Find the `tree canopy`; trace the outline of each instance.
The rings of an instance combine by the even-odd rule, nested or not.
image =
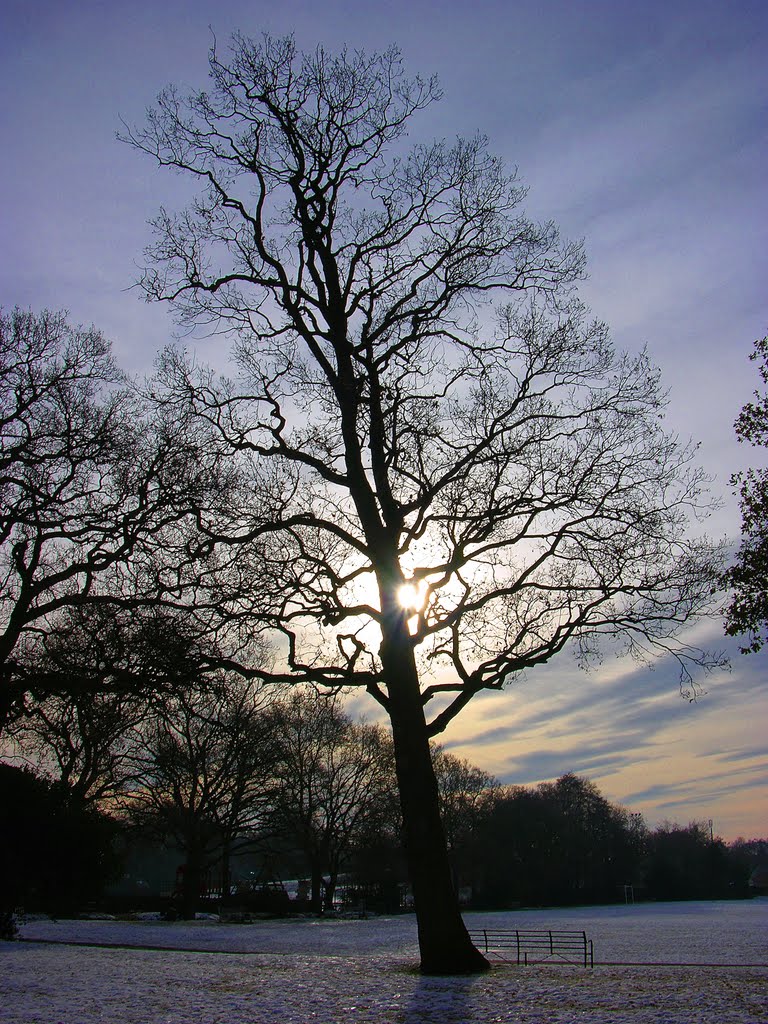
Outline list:
[[[53,651],[74,629],[92,656],[92,669],[103,661],[94,638],[103,630],[115,633],[114,618],[143,607],[151,609],[144,626],[164,603],[178,604],[179,574],[189,562],[179,525],[187,519],[191,500],[206,489],[219,487],[215,468],[196,443],[194,432],[152,408],[115,364],[109,343],[97,329],[72,326],[64,313],[17,311],[0,314],[0,683],[0,728],[23,711],[31,687],[40,693],[63,683],[65,674]],[[198,559],[194,574],[204,573],[204,563]],[[85,623],[86,607],[92,618]]]

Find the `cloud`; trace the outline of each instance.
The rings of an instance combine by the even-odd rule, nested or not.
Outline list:
[[[637,809],[641,806],[649,820],[672,815],[688,819],[705,810],[707,817],[714,815],[733,833],[753,834],[760,826],[745,824],[744,817],[759,819],[766,791],[762,765],[750,763],[764,757],[761,730],[768,666],[768,653],[747,657],[734,653],[732,672],[722,672],[704,682],[707,692],[693,705],[679,697],[675,665],[662,663],[651,669],[625,659],[607,663],[592,674],[581,673],[567,656],[516,684],[508,694],[490,694],[473,705],[467,722],[455,722],[446,745],[498,776],[503,783],[531,785],[573,771],[594,780],[610,798]],[[721,640],[717,622],[701,627],[696,638],[701,643],[713,647]],[[724,645],[735,651],[737,645],[729,639]],[[752,796],[739,804],[739,794]]]
[[[764,746],[748,748],[736,751],[724,752],[719,755],[721,760],[727,762],[733,762],[749,760],[759,757],[764,757],[766,754],[766,747]]]
[[[628,803],[651,803],[655,805],[656,811],[660,812],[703,804],[710,806],[719,799],[733,799],[738,792],[743,791],[761,790],[766,784],[765,763],[753,769],[762,773],[755,777],[751,773],[751,769],[740,772],[720,772],[689,780],[687,784],[680,780],[661,783],[627,794],[625,798]]]
[[[553,779],[569,772],[590,777],[609,774],[628,766],[635,766],[651,759],[651,751],[643,758],[638,748],[623,750],[612,743],[605,743],[601,747],[590,746],[586,748],[575,742],[570,748],[537,750],[511,756],[498,776],[503,783],[525,785]]]

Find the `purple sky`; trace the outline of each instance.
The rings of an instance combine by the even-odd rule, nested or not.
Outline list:
[[[768,330],[766,293],[768,5],[764,0],[622,0],[477,0],[473,3],[379,2],[230,0],[224,13],[205,0],[5,0],[0,7],[0,225],[0,306],[68,308],[74,321],[93,322],[113,339],[121,364],[136,373],[150,369],[154,353],[172,334],[166,308],[145,305],[131,287],[149,234],[146,223],[160,205],[178,206],[184,183],[114,140],[120,117],[135,123],[165,83],[204,88],[211,29],[223,44],[235,28],[247,34],[295,32],[299,46],[383,48],[397,42],[410,72],[437,73],[446,95],[412,127],[423,138],[482,132],[530,186],[528,212],[558,221],[565,236],[585,238],[591,276],[581,292],[596,314],[610,323],[617,346],[632,349],[647,344],[670,389],[670,426],[701,441],[700,457],[724,503],[706,528],[715,536],[737,537],[740,517],[727,478],[754,455],[733,439],[732,421],[758,381],[748,357],[752,342]],[[734,644],[733,671],[705,682],[708,694],[694,706],[680,700],[674,668],[660,663],[653,673],[613,661],[586,677],[565,661],[536,673],[507,692],[478,700],[443,738],[453,749],[510,782],[531,783],[573,770],[591,776],[609,796],[645,813],[650,821],[710,818],[723,836],[768,834],[765,725],[768,657],[740,658]],[[707,646],[724,647],[721,622],[715,620],[699,637]]]

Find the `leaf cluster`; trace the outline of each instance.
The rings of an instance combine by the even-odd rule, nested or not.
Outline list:
[[[768,471],[764,468],[751,468],[732,476],[731,481],[739,496],[742,518],[742,540],[734,561],[725,574],[724,579],[725,586],[732,589],[731,601],[726,610],[726,633],[736,636],[746,634],[747,642],[742,648],[743,653],[758,652],[768,637],[768,590],[765,583],[768,578]],[[734,424],[738,441],[760,448],[768,447],[768,392],[754,391],[754,401],[746,403]],[[758,364],[759,373],[764,385],[768,384],[768,336],[756,341],[750,358]]]

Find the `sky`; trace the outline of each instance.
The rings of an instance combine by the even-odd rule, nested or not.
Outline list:
[[[768,4],[763,0],[509,0],[379,2],[230,0],[226,5],[200,0],[4,0],[0,7],[0,227],[0,307],[68,309],[73,322],[94,323],[112,339],[119,363],[130,372],[144,373],[175,330],[167,308],[144,304],[134,285],[150,233],[146,224],[162,203],[173,210],[187,197],[183,182],[116,140],[121,119],[136,124],[164,85],[205,88],[210,41],[226,43],[235,29],[252,36],[294,33],[299,47],[401,48],[408,72],[439,76],[445,98],[422,115],[410,134],[424,140],[481,134],[530,187],[525,210],[533,217],[556,220],[565,237],[584,239],[590,271],[580,295],[609,324],[617,347],[634,351],[646,345],[669,388],[668,427],[700,442],[699,455],[720,505],[705,527],[712,537],[738,539],[740,518],[729,474],[765,457],[735,442],[732,422],[759,382],[749,355],[753,341],[768,331],[766,284],[768,45]],[[742,657],[716,617],[698,628],[700,644],[732,653],[731,670],[702,681],[707,694],[693,704],[680,698],[675,666],[660,663],[652,670],[613,659],[586,675],[564,657],[499,693],[478,697],[442,737],[445,746],[510,783],[532,784],[573,771],[593,779],[607,796],[645,814],[649,823],[713,819],[714,831],[727,839],[768,834],[768,759],[766,755],[768,655]],[[355,709],[374,717],[375,707],[356,700]]]

